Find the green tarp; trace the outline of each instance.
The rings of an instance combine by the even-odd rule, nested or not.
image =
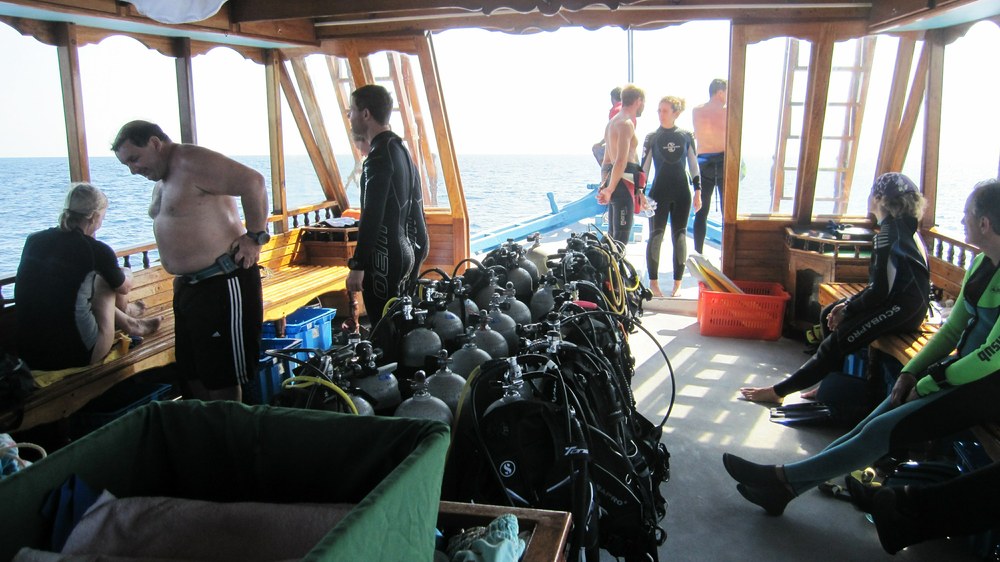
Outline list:
[[[47,494],[75,473],[95,489],[107,489],[118,497],[165,496],[213,501],[343,503],[358,503],[357,507],[318,543],[305,560],[432,560],[443,467],[450,436],[447,426],[438,422],[392,418],[367,417],[224,402],[156,402],[135,411],[60,450],[32,466],[0,482],[0,560],[8,560],[22,547],[46,548],[48,529],[39,512]]]

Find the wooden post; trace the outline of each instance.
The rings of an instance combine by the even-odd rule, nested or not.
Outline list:
[[[387,53],[390,77],[393,83],[397,103],[404,126],[404,136],[414,162],[420,175],[423,202],[429,206],[432,200],[426,171],[422,163],[422,146],[420,141],[423,134],[422,130],[418,129],[415,113],[416,107],[405,83],[402,66],[402,56],[398,53]]]
[[[423,114],[413,77],[410,59],[407,57],[402,60],[403,81],[409,94],[409,98],[412,105],[419,139],[421,157],[423,161],[423,167],[427,176],[427,187],[430,192],[429,206],[438,207],[437,192],[438,177],[436,165],[424,123]]]
[[[899,38],[896,60],[891,87],[888,99],[879,154],[875,173],[876,177],[889,171],[889,164],[895,139],[898,134],[905,96],[915,48],[915,40],[909,36]]]
[[[739,178],[741,155],[741,137],[744,105],[746,72],[746,51],[747,45],[746,24],[733,23],[731,27],[730,50],[730,67],[727,91],[727,118],[724,177],[723,220],[722,266],[725,274],[731,276],[735,275],[738,202],[739,194]]]
[[[925,41],[918,61],[910,91],[902,116],[900,124],[890,155],[888,171],[898,171],[902,169],[912,138],[920,108],[923,101],[927,83],[930,48],[928,41]]]
[[[416,44],[422,77],[428,97],[428,102],[447,190],[452,219],[452,256],[455,263],[468,257],[471,253],[468,233],[469,217],[460,177],[457,159],[452,141],[452,136],[442,91],[438,78],[438,70],[430,34],[425,32],[423,40],[417,40]]]
[[[331,175],[324,161],[310,127],[308,119],[296,92],[294,86],[285,66],[281,63],[276,66],[282,90],[297,127],[327,200],[336,200],[342,210],[347,205],[346,196],[342,189],[338,192],[333,183]]]
[[[289,228],[287,212],[287,205],[285,185],[285,173],[283,149],[281,109],[281,93],[278,66],[282,64],[280,54],[275,49],[267,49],[265,53],[265,77],[271,174],[273,216],[280,217],[280,221],[274,223],[274,233],[287,232]]]
[[[292,58],[291,62],[305,107],[311,131],[319,149],[320,154],[330,175],[330,180],[336,193],[334,199],[341,203],[341,209],[345,209],[348,203],[346,193],[328,134],[310,75],[303,58]]]
[[[197,144],[193,80],[191,46],[191,38],[182,37],[174,39],[175,51],[175,62],[179,116],[182,143]]]
[[[922,228],[934,227],[936,212],[936,199],[938,187],[938,181],[944,70],[944,58],[945,44],[941,30],[933,30],[928,32],[925,38],[925,48],[929,47],[927,81],[927,92],[925,98],[924,143],[921,185],[927,204],[921,223]]]
[[[75,24],[59,22],[54,24],[57,45],[57,51],[60,74],[69,161],[70,180],[74,182],[90,181],[90,176],[81,79],[78,51],[77,29]]]
[[[798,225],[806,225],[811,222],[818,177],[819,154],[821,148],[832,66],[834,43],[833,24],[822,24],[820,32],[810,51],[810,64],[806,94],[806,112],[804,116],[801,149],[799,160],[793,218]]]

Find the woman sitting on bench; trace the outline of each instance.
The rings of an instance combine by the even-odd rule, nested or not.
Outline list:
[[[143,306],[127,303],[126,296],[131,287],[131,271],[118,266],[116,253],[107,245],[93,238],[101,226],[108,206],[108,199],[98,188],[86,183],[78,183],[71,186],[57,227],[31,234],[26,240],[16,276],[15,297],[18,326],[18,354],[32,369],[55,370],[85,366],[100,362],[111,350],[116,327],[138,337],[150,334],[159,327],[160,317],[139,319]]]
[[[824,337],[813,356],[786,380],[771,387],[746,387],[740,389],[744,400],[779,403],[789,394],[817,384],[830,372],[840,370],[846,355],[864,347],[882,335],[917,330],[925,318],[928,306],[929,276],[925,247],[917,231],[925,202],[915,184],[907,176],[897,173],[888,173],[880,176],[874,183],[869,199],[869,207],[879,223],[879,232],[874,241],[868,286],[858,294],[830,305],[820,314]]]

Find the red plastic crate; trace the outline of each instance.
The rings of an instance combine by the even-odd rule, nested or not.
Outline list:
[[[710,291],[704,283],[699,283],[698,317],[700,334],[707,336],[776,340],[781,336],[785,307],[790,296],[779,283],[742,281],[733,282],[747,294],[738,294]]]

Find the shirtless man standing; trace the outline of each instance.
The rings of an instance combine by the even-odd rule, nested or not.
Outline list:
[[[602,164],[602,185],[597,194],[598,203],[608,205],[609,219],[609,237],[624,244],[628,243],[634,220],[636,189],[641,193],[643,188],[639,179],[642,172],[637,155],[638,139],[635,133],[635,119],[641,115],[644,108],[644,91],[633,85],[628,85],[622,89],[622,109],[607,124],[605,134],[605,144],[607,149]]]
[[[174,308],[177,365],[194,398],[206,400],[241,400],[241,384],[256,373],[263,312],[260,274],[256,265],[262,245],[270,239],[266,230],[267,196],[263,177],[258,172],[223,155],[199,146],[172,142],[158,125],[144,121],[134,121],[122,126],[112,146],[117,158],[132,172],[155,182],[150,210],[161,263],[166,271],[177,276],[174,282]],[[238,212],[236,198],[240,199],[246,222],[245,229]]]
[[[714,79],[709,86],[710,100],[692,110],[695,141],[699,151],[698,160],[702,178],[701,207],[695,215],[694,230],[695,251],[702,254],[706,235],[708,216],[711,209],[712,194],[717,186],[719,194],[719,202],[723,201],[724,193],[724,154],[726,141],[727,81],[722,79]]]

